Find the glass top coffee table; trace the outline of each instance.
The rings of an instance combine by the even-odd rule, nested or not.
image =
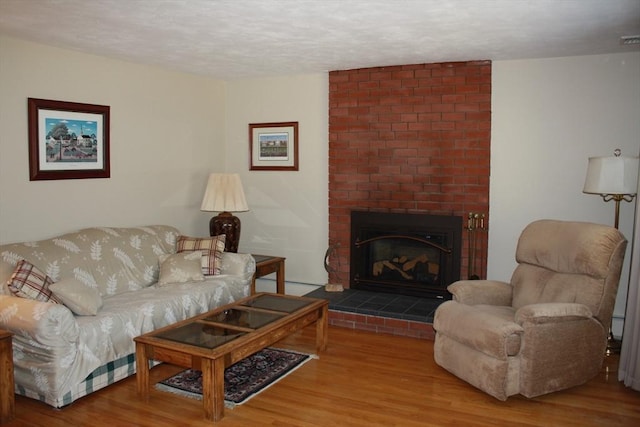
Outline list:
[[[204,412],[207,419],[217,421],[224,417],[224,368],[258,351],[311,324],[316,323],[316,346],[318,352],[325,350],[328,342],[328,301],[323,299],[264,293],[259,293],[218,308],[208,312],[162,328],[135,338],[136,346],[137,385],[139,395],[146,400],[149,395],[149,360],[156,360],[202,371]]]

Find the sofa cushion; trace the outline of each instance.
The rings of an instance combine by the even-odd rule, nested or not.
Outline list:
[[[201,238],[185,236],[179,236],[177,242],[177,253],[186,252],[201,251],[202,255],[201,262],[202,272],[205,276],[212,275],[220,275],[221,256],[225,249],[226,235],[219,235],[208,238]]]
[[[19,297],[31,299],[45,302],[62,303],[52,292],[48,287],[53,283],[52,279],[38,269],[26,260],[20,260],[8,282],[8,286],[12,293]]]
[[[9,244],[0,246],[0,259],[15,266],[22,258],[27,260],[49,276],[54,282],[67,277],[73,277],[91,287],[97,287],[102,297],[146,288],[157,281],[159,272],[158,257],[163,254],[175,253],[178,230],[170,226],[153,225],[149,226],[128,228],[94,227],[80,230],[40,241]]]
[[[168,255],[162,255],[159,257],[160,267],[158,286],[164,286],[177,283],[185,283],[191,281],[204,281],[204,276],[202,270],[201,263],[202,255],[201,251],[194,251],[192,252],[184,252]]]
[[[100,294],[97,289],[88,286],[82,282],[74,278],[64,278],[57,282],[52,284],[49,288],[57,298],[61,300],[63,304],[75,314],[80,315],[96,315],[103,303]]]

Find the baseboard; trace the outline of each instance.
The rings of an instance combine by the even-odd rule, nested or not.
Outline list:
[[[285,293],[289,295],[302,296],[317,289],[322,286],[318,285],[307,284],[295,282],[289,282],[285,281]],[[256,280],[256,292],[276,292],[276,281],[271,279],[264,279],[260,278]]]

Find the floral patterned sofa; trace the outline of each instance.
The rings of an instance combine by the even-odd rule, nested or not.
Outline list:
[[[0,245],[0,328],[14,332],[13,344],[16,393],[45,402],[57,408],[65,406],[79,398],[135,373],[135,350],[134,337],[249,295],[251,279],[255,271],[255,261],[250,254],[224,253],[224,236],[201,239],[181,236],[178,230],[170,226],[157,225],[133,228],[89,228],[41,241]]]

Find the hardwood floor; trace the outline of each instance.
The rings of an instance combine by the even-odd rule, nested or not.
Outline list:
[[[506,426],[640,426],[640,394],[617,382],[617,360],[609,359],[601,374],[586,385],[533,399],[515,396],[501,402],[459,380],[433,363],[433,341],[385,335],[330,326],[328,350],[244,405],[225,411],[225,417],[215,425],[222,427],[247,426],[280,426],[285,427],[324,426]],[[34,400],[16,396],[16,418],[5,426],[41,426],[45,427],[70,426],[212,426],[203,417],[201,402],[152,389],[149,401],[144,403],[137,396],[134,376],[79,400],[59,411]],[[308,328],[280,342],[278,346],[314,352],[314,328]],[[173,374],[182,368],[164,364],[151,369],[151,379],[156,382]]]

